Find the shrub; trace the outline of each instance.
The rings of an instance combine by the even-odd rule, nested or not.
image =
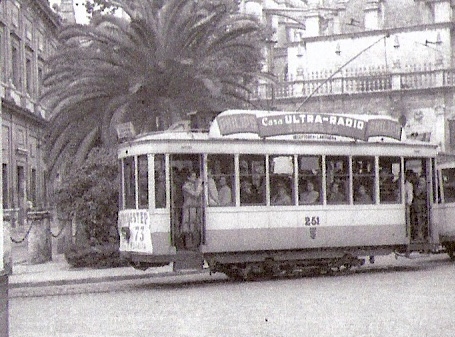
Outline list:
[[[78,232],[77,236],[85,239],[71,246],[65,254],[69,263],[77,260],[78,252],[82,255],[87,255],[84,260],[91,259],[98,260],[93,254],[97,255],[106,256],[105,252],[113,252],[113,246],[118,245],[119,240],[117,228],[119,189],[119,174],[116,153],[115,149],[99,148],[94,148],[82,165],[75,167],[64,178],[53,198],[59,214],[67,218],[75,218],[78,225]],[[107,253],[111,258],[113,254]],[[87,256],[88,248],[90,252]],[[79,262],[75,263],[80,266]]]

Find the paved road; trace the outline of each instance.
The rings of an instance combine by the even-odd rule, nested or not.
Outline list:
[[[381,336],[414,337],[425,336],[452,337],[455,330],[455,317],[454,313],[455,293],[454,264],[446,256],[438,255],[411,260],[387,258],[377,260],[375,265],[367,266],[343,275],[327,276],[312,276],[241,283],[229,281],[222,275],[193,275],[176,278],[164,278],[78,286],[63,288],[41,289],[42,293],[32,293],[33,289],[27,294],[13,294],[10,304],[10,337],[63,336],[67,337],[84,336],[175,336],[202,337],[221,336],[225,337],[254,336],[347,336]]]

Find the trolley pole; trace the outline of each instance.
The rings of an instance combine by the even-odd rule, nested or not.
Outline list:
[[[9,314],[8,291],[8,273],[4,262],[4,258],[5,254],[4,249],[5,249],[4,240],[10,239],[4,235],[3,216],[3,185],[2,170],[0,170],[0,186],[1,184],[0,193],[0,337],[9,337]],[[0,97],[0,126],[2,125],[2,100]],[[2,139],[2,127],[0,127],[0,135],[0,139]],[[3,157],[1,152],[2,150],[0,147],[0,158],[4,158]],[[0,68],[0,75],[1,73],[1,66]]]

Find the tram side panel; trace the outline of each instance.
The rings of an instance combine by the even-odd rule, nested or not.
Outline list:
[[[206,237],[204,253],[290,250],[328,248],[347,247],[370,247],[406,245],[409,240],[406,228],[404,210],[400,207],[389,207],[378,209],[374,207],[349,207],[328,209],[319,208],[304,210],[291,207],[264,209],[254,207],[228,210],[212,208],[207,210]]]
[[[437,225],[439,232],[439,239],[442,244],[451,244],[455,246],[455,203],[450,202],[446,203],[439,204],[434,208],[433,213],[433,222]]]

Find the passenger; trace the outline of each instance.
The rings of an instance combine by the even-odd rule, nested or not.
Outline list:
[[[424,177],[420,177],[417,183],[411,207],[413,216],[413,222],[414,226],[413,235],[413,239],[421,240],[425,240],[425,230],[427,226],[427,206],[426,181]]]
[[[342,203],[346,200],[344,195],[339,189],[339,183],[335,182],[331,185],[330,192],[328,198],[328,202],[333,204],[334,203]]]
[[[278,187],[276,195],[273,198],[272,196],[271,203],[273,205],[291,205],[292,203],[291,197],[289,195],[287,191],[285,186],[280,184]]]
[[[190,171],[187,179],[182,188],[183,196],[184,198],[182,216],[182,231],[186,248],[194,248],[197,244],[197,236],[199,229],[198,209],[201,209],[201,202],[200,198],[202,190],[202,181],[197,177],[196,173]]]
[[[232,204],[232,193],[231,189],[227,184],[226,177],[222,176],[219,181],[220,188],[218,192],[219,204],[221,206],[227,206]]]
[[[239,167],[240,175],[248,175],[249,173],[249,166],[247,161],[245,160],[241,160],[239,164]]]
[[[405,209],[406,215],[406,221],[411,227],[412,229],[413,225],[413,219],[414,217],[412,209],[411,211],[411,207],[413,200],[413,178],[414,172],[408,169],[405,173],[405,181],[404,185],[405,199],[406,211]]]
[[[319,196],[319,192],[315,191],[314,188],[314,184],[310,181],[308,181],[306,185],[306,191],[305,191],[300,194],[300,204],[314,204],[318,202]]]
[[[256,167],[256,171],[257,172],[252,175],[252,186],[253,194],[255,195],[255,199],[254,203],[263,204],[265,203],[266,197],[266,189],[264,176],[265,172],[264,168],[261,166],[258,167]]]
[[[256,201],[256,196],[254,192],[253,193],[252,183],[249,181],[245,180],[241,182],[240,189],[240,198],[241,204],[254,204]]]
[[[371,196],[367,193],[367,189],[366,188],[364,185],[360,185],[358,188],[358,192],[356,196],[355,203],[360,204],[372,204],[373,202]]]
[[[399,190],[397,184],[393,179],[393,174],[386,169],[387,168],[382,168],[380,171],[379,177],[380,199],[381,202],[395,202],[399,201]]]
[[[412,204],[413,198],[414,189],[413,186],[415,174],[413,171],[409,170],[408,169],[405,173],[405,199],[406,205],[410,206]]]
[[[219,194],[217,189],[216,184],[213,178],[212,171],[211,169],[208,169],[208,202],[210,206],[215,206],[219,204]]]

